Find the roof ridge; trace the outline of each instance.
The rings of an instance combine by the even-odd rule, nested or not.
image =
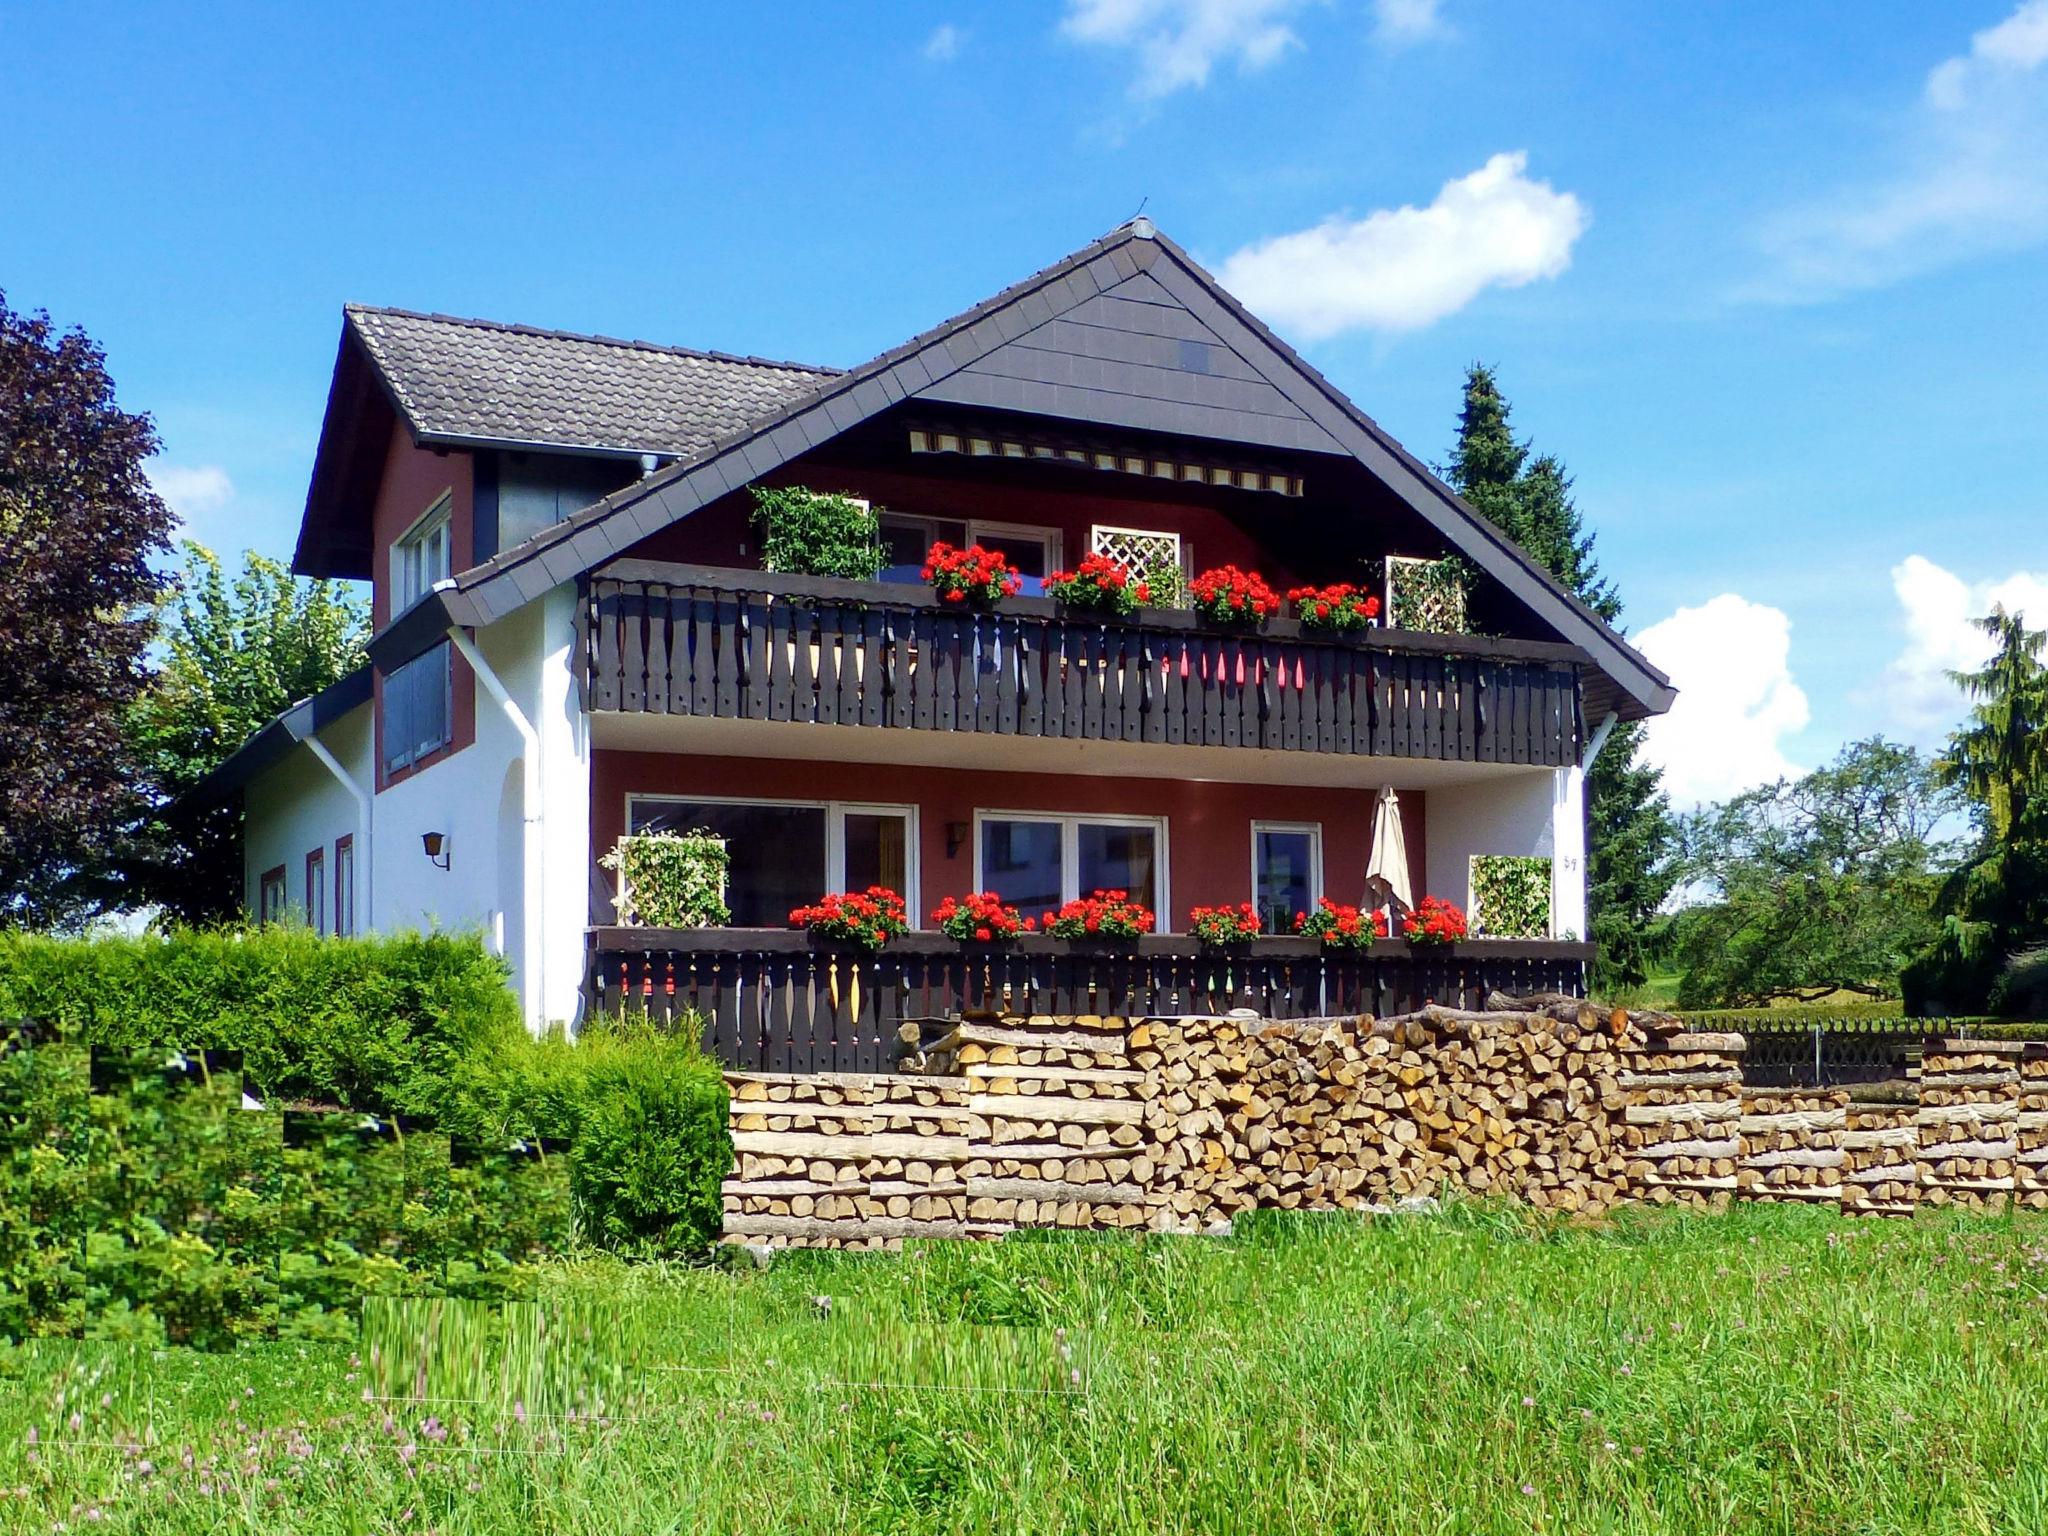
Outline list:
[[[626,338],[434,312],[423,312],[400,307],[344,302],[344,315],[352,320],[358,315],[386,316],[500,333],[593,344],[717,362],[740,364],[831,377],[845,373],[842,368],[654,342],[635,338]]]

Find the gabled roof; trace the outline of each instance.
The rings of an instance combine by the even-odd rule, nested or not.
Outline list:
[[[1663,712],[1675,696],[1668,679],[1482,515],[1469,506],[1244,308],[1180,248],[1140,218],[964,313],[848,372],[827,377],[717,441],[454,578],[372,643],[379,664],[396,664],[453,624],[485,625],[627,551],[645,537],[907,399],[986,405],[1092,423],[1114,424],[1343,454],[1361,463],[1463,554],[1571,643],[1585,648],[1612,683],[1624,718]]]
[[[677,457],[696,454],[835,374],[838,370],[395,309],[348,305],[344,322],[362,341],[415,439],[424,443],[515,446]]]

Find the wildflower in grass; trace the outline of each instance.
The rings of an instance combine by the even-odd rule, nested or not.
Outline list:
[[[1524,1483],[1521,1487],[1521,1491],[1523,1495],[1533,1497],[1537,1495],[1538,1491],[1535,1485],[1528,1483]]]

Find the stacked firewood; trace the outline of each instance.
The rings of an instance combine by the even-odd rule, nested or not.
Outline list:
[[[1740,1058],[1747,1042],[1738,1034],[1681,1033],[1659,1039],[1621,1083],[1630,1098],[1622,1112],[1629,1183],[1638,1196],[1656,1202],[1720,1203],[1737,1189],[1737,1165],[1743,1154]]]
[[[1145,1021],[1131,1032],[1132,1061],[1146,1072],[1147,1134],[1156,1146],[1161,1189],[1178,1225],[1202,1224],[1256,1207],[1313,1209],[1377,1205],[1454,1190],[1514,1194],[1537,1206],[1568,1210],[1603,1209],[1623,1197],[1623,1166],[1611,1127],[1625,1100],[1626,1064],[1641,1044],[1641,1030],[1621,1014],[1612,1020],[1574,1000],[1586,1023],[1533,1013],[1472,1013],[1433,1007],[1394,1019],[1346,1018],[1274,1023],[1207,1018]]]
[[[1841,1140],[1845,1156],[1841,1179],[1841,1209],[1847,1215],[1911,1215],[1919,1197],[1917,1158],[1919,1137],[1916,1102],[1852,1102],[1847,1110]]]
[[[966,1084],[942,1079],[851,1074],[748,1074],[728,1073],[736,1167],[723,1186],[726,1238],[739,1242],[845,1248],[899,1247],[905,1237],[969,1237],[998,1235],[997,1229],[968,1219],[963,1169],[970,1148]]]
[[[1145,1106],[1139,1092],[1145,1074],[1130,1065],[1124,1020],[1082,1016],[1059,1019],[1042,1017],[963,1022],[925,1051],[927,1071],[956,1073],[974,1130],[974,1146],[960,1166],[967,1219],[992,1225],[1122,1228],[1162,1225],[1153,1185],[1155,1165],[1144,1144]]]
[[[2017,1202],[2028,1209],[2048,1209],[2048,1043],[2030,1043],[2021,1058],[2019,1092]]]
[[[1847,1089],[1770,1089],[1745,1091],[1738,1126],[1741,1138],[1741,1161],[1737,1176],[1738,1193],[1745,1199],[1839,1202],[1842,1172],[1847,1156],[1842,1145],[1849,1099]]]
[[[1921,1199],[1930,1204],[2002,1205],[2014,1191],[2019,1157],[2020,1059],[2026,1048],[2019,1042],[1934,1039],[1927,1041],[1922,1060],[1917,1126]]]

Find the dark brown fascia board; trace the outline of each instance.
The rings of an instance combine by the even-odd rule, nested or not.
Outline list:
[[[384,627],[368,644],[368,653],[376,668],[386,675],[433,645],[453,627],[476,628],[489,621],[481,619],[469,597],[448,583],[438,586]]]
[[[1125,227],[956,317],[831,380],[696,458],[671,465],[454,579],[480,624],[506,616],[553,583],[531,567],[573,539],[573,561],[586,570],[605,555],[587,535],[594,526],[633,510],[642,533],[679,520],[714,498],[787,462],[789,434],[770,446],[779,429],[798,422],[807,441],[837,435],[867,418],[853,408],[853,392],[885,375],[908,395],[928,388],[1004,342],[1003,328],[990,317],[1013,306],[1028,325],[1037,325],[1144,269],[1252,363],[1262,352],[1271,362],[1260,373],[1476,564],[1573,642],[1584,646],[1646,716],[1666,710],[1676,694],[1668,679],[1469,505],[1460,500],[1311,366],[1218,286],[1210,275],[1166,237]],[[1057,287],[1061,301],[1056,307],[1047,294]]]

